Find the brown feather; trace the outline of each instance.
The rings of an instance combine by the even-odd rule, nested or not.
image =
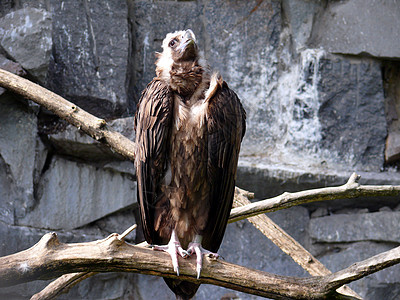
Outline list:
[[[221,244],[232,204],[240,144],[245,131],[245,113],[237,96],[222,79],[219,75],[212,75],[200,64],[198,59],[190,61],[174,61],[168,70],[162,68],[170,62],[162,53],[158,57],[157,76],[148,85],[139,102],[135,121],[137,150],[136,158],[138,193],[142,223],[146,240],[152,244],[166,244],[170,238],[172,230],[175,230],[183,248],[186,248],[196,235],[203,235],[203,247],[215,253]],[[192,297],[199,285],[177,280],[165,280],[178,296]]]

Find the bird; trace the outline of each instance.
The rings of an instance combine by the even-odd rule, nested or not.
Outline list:
[[[240,147],[246,128],[246,113],[236,93],[230,89],[219,73],[212,70],[205,60],[192,30],[188,29],[168,33],[162,43],[162,53],[156,53],[156,75],[143,91],[138,102],[135,116],[136,142],[136,151],[135,156],[137,183],[137,197],[139,202],[141,223],[146,241],[156,250],[165,251],[170,255],[174,271],[179,275],[179,256],[186,258],[196,255],[196,270],[198,280],[201,275],[203,254],[218,257],[218,251],[225,232],[233,200]],[[178,299],[189,299],[193,297],[200,284],[177,279],[163,278]]]

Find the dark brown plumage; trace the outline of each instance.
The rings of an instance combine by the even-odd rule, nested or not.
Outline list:
[[[146,241],[151,244],[169,244],[165,246],[155,246],[156,249],[172,252],[171,256],[174,268],[179,273],[177,256],[187,257],[196,252],[198,268],[198,275],[200,277],[202,253],[217,252],[222,241],[232,204],[240,144],[245,132],[245,113],[237,96],[217,74],[212,74],[199,55],[195,38],[191,30],[169,33],[163,43],[163,52],[158,55],[156,75],[143,92],[139,103],[135,121],[137,150],[136,157],[138,192],[142,224]],[[179,298],[188,299],[195,294],[199,285],[185,281],[166,279],[168,285]]]

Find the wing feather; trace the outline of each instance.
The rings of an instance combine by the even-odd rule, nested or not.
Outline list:
[[[135,120],[137,153],[136,157],[138,192],[138,199],[141,211],[142,223],[144,234],[147,242],[152,243],[157,243],[158,239],[154,226],[154,214],[155,208],[159,199],[161,183],[165,175],[168,162],[168,146],[167,144],[169,140],[172,116],[172,107],[173,103],[170,89],[166,84],[156,79],[152,80],[144,91],[139,102]]]
[[[245,132],[245,112],[236,94],[235,94],[224,81],[221,86],[210,100],[207,113],[208,145],[208,160],[207,173],[211,190],[209,199],[210,203],[210,213],[207,225],[203,239],[203,246],[211,251],[216,252],[221,244],[226,227],[233,200],[236,177],[237,165],[241,142]]]

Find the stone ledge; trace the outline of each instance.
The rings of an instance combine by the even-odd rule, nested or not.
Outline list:
[[[357,170],[333,170],[322,165],[309,163],[305,160],[299,162],[298,166],[257,157],[241,157],[239,161],[238,168],[237,185],[242,188],[254,192],[257,199],[263,199],[276,196],[286,192],[295,192],[303,190],[310,189],[342,185],[346,183],[352,173],[355,172],[361,176],[360,183],[367,185],[400,185],[400,177],[398,173],[389,171],[383,172],[365,172]],[[371,197],[360,200],[360,198],[343,200],[337,200],[321,202],[317,202],[306,205],[310,210],[314,210],[318,207],[330,207],[330,209],[341,209],[347,207],[367,207],[373,210],[377,210],[382,206],[396,207],[399,203],[398,197],[393,197],[377,198]]]
[[[37,195],[37,202],[33,209],[16,222],[20,225],[51,229],[72,229],[80,227],[97,220],[105,216],[130,206],[136,203],[136,183],[131,178],[118,172],[89,165],[66,160],[55,156],[49,168],[40,180]]]
[[[331,243],[341,243],[365,241],[385,242],[394,243],[400,243],[400,233],[398,229],[400,226],[400,211],[384,211],[382,212],[351,214],[335,214],[318,218],[314,218],[310,220],[309,232],[311,238],[318,242]]]

